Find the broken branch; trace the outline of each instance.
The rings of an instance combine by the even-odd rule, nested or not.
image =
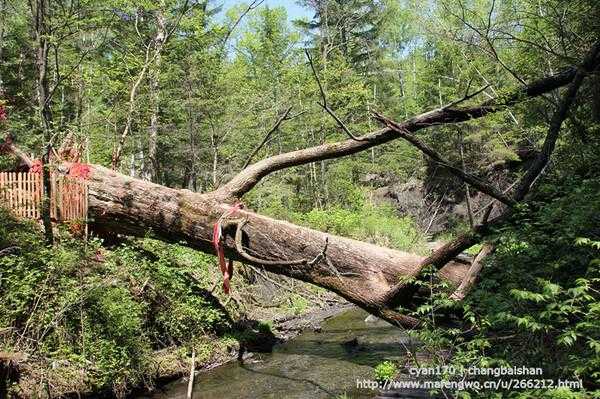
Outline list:
[[[488,256],[494,249],[493,244],[485,243],[482,248],[478,254],[473,261],[464,279],[454,292],[454,293],[450,295],[450,298],[457,301],[463,300],[475,284],[476,280],[480,273],[482,269],[483,263],[484,258]]]

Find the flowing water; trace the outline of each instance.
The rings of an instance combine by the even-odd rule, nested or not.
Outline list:
[[[194,399],[260,398],[289,398],[306,399],[343,397],[354,398],[371,398],[378,393],[372,390],[357,388],[357,380],[373,379],[373,367],[383,360],[390,359],[402,359],[410,340],[398,329],[382,321],[366,322],[367,313],[358,309],[352,309],[331,318],[323,323],[321,332],[307,331],[292,340],[274,347],[271,354],[258,354],[243,363],[233,362],[206,372],[199,373],[196,377],[194,391]],[[155,394],[151,399],[178,399],[186,397],[187,379],[182,379],[165,387],[163,392]]]

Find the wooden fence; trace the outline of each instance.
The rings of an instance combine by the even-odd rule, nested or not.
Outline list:
[[[41,173],[21,172],[0,172],[0,199],[2,204],[12,210],[17,216],[32,219],[40,219],[43,196],[43,183]],[[85,181],[51,173],[51,199],[50,204],[51,218],[55,221],[86,220],[88,207],[88,189]]]

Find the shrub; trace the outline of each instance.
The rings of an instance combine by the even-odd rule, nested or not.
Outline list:
[[[453,355],[450,361],[455,368],[475,366],[483,367],[516,366],[543,367],[543,379],[582,380],[588,391],[577,392],[565,389],[551,389],[517,393],[482,393],[483,397],[517,397],[580,398],[594,396],[589,390],[600,385],[600,263],[600,232],[598,221],[600,210],[600,180],[581,180],[541,187],[542,194],[514,215],[512,222],[497,231],[495,237],[496,253],[488,258],[476,287],[462,304],[447,299],[448,288],[434,285],[434,294],[415,312],[428,321],[425,329],[414,333],[427,348],[429,353],[441,353],[450,349]],[[437,321],[447,317],[448,310],[462,315],[462,328],[437,327]],[[448,359],[441,356],[430,359],[432,364],[447,365]],[[465,337],[464,330],[470,331],[470,338]]]
[[[81,377],[78,387],[68,381],[49,381],[53,386],[88,391],[108,388],[121,397],[133,386],[151,382],[157,368],[154,352],[174,345],[193,346],[202,337],[212,337],[228,326],[226,314],[218,302],[210,300],[211,273],[218,273],[210,256],[173,244],[167,244],[149,239],[131,240],[111,250],[102,247],[99,240],[91,239],[86,242],[70,237],[66,229],[57,234],[57,243],[51,248],[44,246],[42,233],[36,224],[15,219],[0,207],[0,245],[4,247],[14,245],[21,247],[20,254],[0,257],[0,329],[12,332],[0,336],[0,350],[11,352],[29,352],[44,360],[31,369],[45,378],[66,379],[71,371]],[[216,339],[206,339],[216,347]]]
[[[396,376],[398,372],[398,369],[395,363],[390,361],[384,361],[376,365],[374,369],[374,373],[376,380],[381,381],[386,381],[393,380]]]

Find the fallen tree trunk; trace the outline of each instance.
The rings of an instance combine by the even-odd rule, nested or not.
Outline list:
[[[100,166],[91,165],[89,181],[89,212],[92,228],[99,231],[139,236],[146,236],[150,231],[163,240],[181,242],[207,253],[214,253],[213,228],[218,221],[223,228],[223,244],[226,255],[231,259],[263,267],[268,271],[315,284],[336,293],[373,314],[399,325],[415,327],[419,321],[395,311],[395,306],[410,303],[417,285],[406,283],[418,277],[424,266],[432,265],[441,277],[458,285],[464,280],[470,266],[451,260],[461,251],[474,244],[494,226],[504,222],[507,213],[475,227],[468,233],[445,245],[427,258],[329,234],[266,217],[247,210],[234,210],[231,204],[253,188],[263,177],[285,168],[353,154],[398,138],[406,138],[433,159],[443,160],[441,156],[412,136],[421,129],[442,124],[463,122],[499,111],[522,100],[540,95],[568,84],[569,88],[547,135],[542,158],[526,176],[538,177],[550,157],[563,120],[585,76],[599,65],[600,41],[589,51],[582,64],[518,89],[510,95],[470,107],[456,107],[460,103],[474,96],[470,95],[447,106],[419,115],[399,124],[380,115],[378,119],[386,124],[386,128],[347,140],[277,155],[248,166],[226,184],[211,193],[199,194],[186,190],[177,190],[129,177]],[[489,184],[467,175],[464,171],[451,167],[459,178],[505,203],[521,201],[531,185],[526,178],[527,187],[512,197],[508,197]],[[6,150],[19,154],[9,142]]]
[[[321,232],[257,214],[247,210],[241,210],[223,221],[225,253],[229,258],[263,267],[268,271],[315,284],[334,292],[369,311],[387,319],[404,325],[411,324],[410,319],[398,314],[392,317],[384,303],[384,294],[402,278],[414,277],[418,274],[423,257]],[[170,241],[183,241],[188,245],[208,253],[215,253],[212,242],[214,225],[231,207],[227,204],[218,202],[209,194],[199,194],[186,190],[177,190],[129,177],[94,164],[89,182],[89,209],[92,229],[144,237],[150,230],[158,238]],[[460,263],[450,262],[439,272],[446,278],[458,284],[462,281],[469,266]],[[242,221],[243,225],[241,232],[243,251],[236,249],[235,236]]]

